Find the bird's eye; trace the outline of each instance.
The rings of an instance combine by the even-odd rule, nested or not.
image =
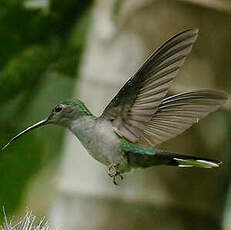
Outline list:
[[[61,105],[57,105],[54,110],[56,111],[54,112],[60,112],[62,110],[63,106]]]

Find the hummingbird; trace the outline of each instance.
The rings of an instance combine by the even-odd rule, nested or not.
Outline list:
[[[182,32],[174,36],[157,49],[151,55],[132,77],[128,80],[118,93],[106,107],[101,116],[97,117],[93,115],[83,102],[77,99],[73,99],[65,101],[55,106],[48,117],[29,127],[21,132],[10,140],[2,149],[3,151],[10,144],[26,133],[36,128],[50,124],[54,124],[68,128],[80,141],[92,157],[108,167],[108,174],[112,179],[114,184],[117,185],[119,180],[123,180],[123,174],[128,172],[135,168],[144,168],[159,165],[166,165],[182,167],[193,167],[208,168],[219,167],[221,161],[189,155],[182,154],[156,149],[155,146],[180,134],[211,112],[215,111],[226,101],[227,97],[225,93],[210,89],[203,89],[180,93],[172,96],[166,96],[170,86],[173,82],[178,71],[184,62],[198,36],[198,29],[191,29]]]

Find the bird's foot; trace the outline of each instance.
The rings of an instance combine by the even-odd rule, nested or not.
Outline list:
[[[118,165],[114,164],[110,164],[112,165],[109,165],[108,170],[108,175],[113,178],[113,183],[116,185],[118,185],[118,180],[116,179],[123,180],[123,177],[120,173],[117,168]]]

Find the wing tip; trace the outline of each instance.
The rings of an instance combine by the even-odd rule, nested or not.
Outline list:
[[[224,104],[229,97],[227,93],[223,91],[211,89],[195,89],[197,90],[192,90],[181,93],[176,94],[168,97],[163,100],[163,102],[165,102],[175,98],[179,98],[181,97],[186,98],[187,96],[191,96],[191,95],[195,96],[199,96],[210,99],[216,99],[220,101],[220,105]]]
[[[191,29],[194,34],[198,34],[199,32],[199,28],[193,28],[195,29]]]
[[[193,29],[189,29],[185,30],[175,36],[188,36],[186,37],[190,38],[194,37],[194,42],[197,38],[199,33],[199,28],[191,28]]]
[[[225,101],[229,98],[228,94],[226,92],[222,91],[217,91],[222,99]]]
[[[181,33],[189,33],[197,35],[199,32],[199,28],[193,28],[186,30]]]
[[[210,89],[204,89],[203,91],[203,89],[200,91],[204,92],[202,91],[210,93],[212,97],[216,98],[220,100],[224,103],[225,103],[225,101],[229,98],[227,93],[223,91]]]

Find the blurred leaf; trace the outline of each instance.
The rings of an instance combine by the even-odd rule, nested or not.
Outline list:
[[[55,70],[61,73],[67,74],[70,76],[75,77],[76,75],[77,67],[80,62],[81,57],[85,46],[85,43],[87,39],[87,33],[90,26],[91,16],[91,12],[89,9],[83,16],[83,17],[74,27],[70,34],[70,38],[67,41],[66,47],[63,51],[61,57],[57,63],[56,62]]]
[[[0,179],[1,183],[0,196],[0,204],[5,207],[8,213],[10,213],[17,208],[20,203],[21,198],[23,191],[23,189],[26,185],[29,178],[34,175],[37,170],[41,167],[41,159],[43,151],[43,143],[36,138],[34,133],[28,137],[26,145],[26,140],[24,139],[18,144],[17,148],[10,148],[6,151],[1,153],[0,168]],[[15,127],[11,127],[13,131],[20,130]],[[4,130],[9,129],[9,127],[4,127]],[[34,143],[32,144],[28,144],[29,143]],[[37,148],[34,147],[37,146]]]
[[[57,56],[58,46],[54,41],[49,47],[33,46],[26,49],[20,54],[16,56],[10,61],[1,74],[0,79],[0,85],[1,91],[0,100],[0,104],[6,103],[10,99],[14,98],[17,94],[24,90],[35,86],[42,78],[44,73],[47,69],[49,65],[55,58]]]
[[[10,0],[1,2],[0,7],[0,41],[2,45],[0,52],[0,102],[2,110],[0,117],[0,142],[1,146],[6,143],[8,139],[32,123],[43,118],[47,115],[54,104],[71,97],[74,85],[74,81],[86,39],[86,35],[89,25],[90,13],[89,8],[91,4],[92,0],[82,1],[71,0],[65,1],[51,1],[50,8],[46,13],[40,9],[26,9],[23,5],[25,1]],[[4,205],[8,214],[12,214],[19,206],[22,200],[28,182],[45,164],[49,164],[49,161],[59,156],[64,130],[61,128],[49,127],[33,132],[15,143],[0,155],[0,179],[1,183],[0,192],[0,207]]]
[[[49,5],[49,0],[27,0],[26,2],[25,0],[24,6],[25,8],[32,9],[48,9]]]

